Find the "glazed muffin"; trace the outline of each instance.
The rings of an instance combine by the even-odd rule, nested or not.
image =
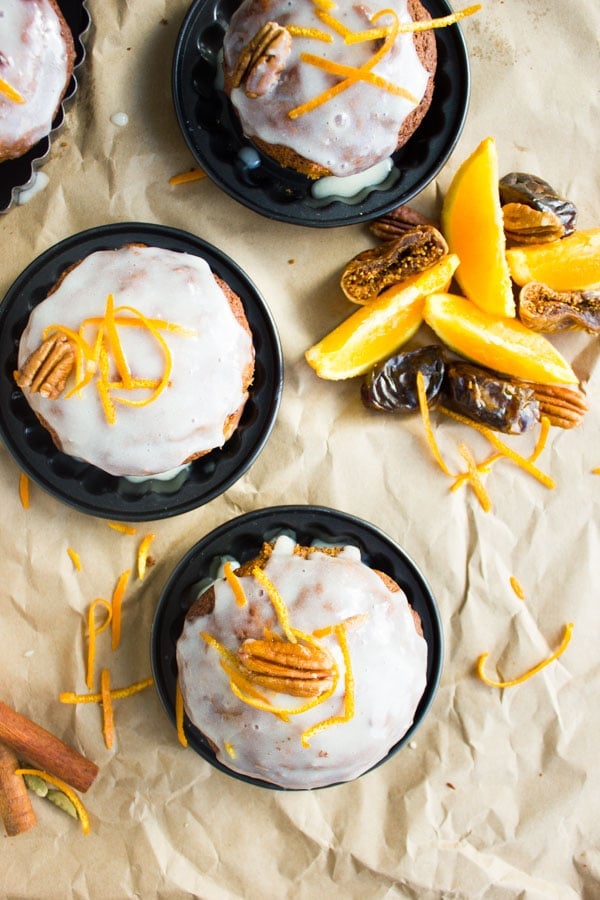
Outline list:
[[[251,331],[240,298],[198,255],[131,243],[119,249],[95,251],[65,272],[44,300],[34,308],[20,340],[15,378],[32,408],[61,451],[92,464],[113,475],[145,477],[172,471],[224,444],[238,427],[253,377],[255,356]]]
[[[269,157],[314,179],[327,175],[346,176],[361,173],[385,159],[406,143],[420,124],[431,103],[437,59],[436,43],[432,30],[402,34],[402,25],[431,18],[419,0],[394,0],[383,9],[373,4],[337,4],[328,12],[310,0],[245,0],[233,15],[224,40],[224,86],[246,136]]]
[[[22,156],[51,131],[52,124],[71,79],[75,58],[75,52],[72,34],[55,0],[0,0],[0,162]]]
[[[402,589],[388,576],[362,563],[357,547],[304,547],[282,534],[274,542],[266,542],[259,557],[242,565],[225,564],[221,576],[197,598],[188,612],[177,646],[178,679],[187,717],[211,744],[219,761],[235,772],[288,789],[310,789],[352,780],[380,762],[409,729],[426,686],[427,648],[418,615],[412,610]]]

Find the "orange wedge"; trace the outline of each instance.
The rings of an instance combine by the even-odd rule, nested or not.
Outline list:
[[[425,297],[430,293],[447,289],[459,262],[455,255],[449,254],[425,271],[387,289],[375,300],[359,309],[305,353],[306,360],[319,377],[330,380],[341,380],[364,374],[378,362],[392,354],[414,334],[422,322]]]
[[[498,184],[498,166],[496,146],[493,138],[486,138],[462,164],[454,176],[444,199],[441,214],[441,227],[451,252],[459,255],[460,265],[456,273],[456,279],[465,295],[484,311],[499,317],[515,317],[515,307],[511,280],[505,253],[506,246]]]
[[[515,247],[507,250],[506,255],[511,276],[517,284],[522,285],[533,281],[542,283],[556,291],[578,291],[595,290],[600,288],[600,228],[576,231],[562,239],[546,243]]]
[[[542,384],[577,384],[578,380],[570,365],[553,345],[542,335],[532,331],[517,320],[510,318],[500,319],[485,312],[464,297],[446,293],[434,293],[427,298],[424,309],[424,319],[446,345],[463,356],[499,372],[521,379]]]

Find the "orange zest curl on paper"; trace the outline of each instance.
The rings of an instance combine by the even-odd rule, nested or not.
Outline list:
[[[82,571],[82,566],[80,558],[78,553],[72,548],[68,546],[67,553],[71,560],[75,569],[78,571]]]
[[[154,684],[154,679],[149,677],[123,688],[110,689],[110,697],[112,701],[127,698],[144,690]],[[92,692],[85,694],[79,694],[72,692],[62,692],[59,696],[60,702],[67,704],[92,703],[97,703],[102,702],[102,694],[99,692]]]
[[[194,182],[201,180],[207,177],[205,172],[197,167],[191,170],[174,175],[169,178],[169,185],[174,186]]]
[[[563,638],[557,650],[548,657],[521,675],[511,680],[503,681],[498,681],[490,679],[484,672],[484,665],[490,653],[482,653],[477,663],[477,673],[482,681],[489,686],[500,688],[506,688],[521,684],[536,674],[555,660],[565,651],[571,639],[574,624],[570,622],[565,625]]]
[[[103,668],[101,672],[101,696],[103,725],[102,729],[106,746],[109,750],[112,748],[114,741],[114,715],[110,687],[110,672],[107,668]]]
[[[146,534],[140,543],[137,554],[137,572],[139,580],[143,580],[145,576],[149,562],[149,552],[150,546],[155,537],[154,533],[151,532]]]
[[[19,478],[19,495],[22,506],[24,510],[28,510],[30,505],[30,481],[28,476],[22,471]]]

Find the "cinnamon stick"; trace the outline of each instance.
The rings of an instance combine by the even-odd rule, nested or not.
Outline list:
[[[0,701],[0,741],[13,750],[21,759],[25,759],[35,766],[61,779],[74,788],[83,792],[87,791],[95,779],[99,770],[98,766],[84,756],[75,749],[26,717],[18,713]]]
[[[15,775],[15,771],[19,765],[17,757],[13,750],[0,742],[0,815],[8,836],[15,836],[28,830],[36,824],[36,818],[24,779],[21,775]]]

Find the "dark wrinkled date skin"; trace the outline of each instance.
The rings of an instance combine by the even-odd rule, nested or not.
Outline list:
[[[573,203],[566,198],[560,195],[545,181],[539,177],[528,173],[512,172],[501,178],[499,184],[500,198],[503,205],[509,203],[520,203],[541,211],[548,211],[554,213],[561,221],[565,229],[565,235],[574,232],[577,215],[577,210]]]
[[[444,375],[445,365],[442,348],[436,344],[396,355],[377,365],[365,378],[361,388],[362,403],[368,408],[401,413],[415,412],[419,407],[417,384],[417,372],[422,371],[428,405],[434,405],[441,388]]]
[[[520,435],[530,430],[540,419],[540,410],[539,403],[531,387],[515,383],[483,368],[468,363],[452,362],[446,364],[444,379],[441,392],[441,401],[448,408],[494,430],[509,434]]]

